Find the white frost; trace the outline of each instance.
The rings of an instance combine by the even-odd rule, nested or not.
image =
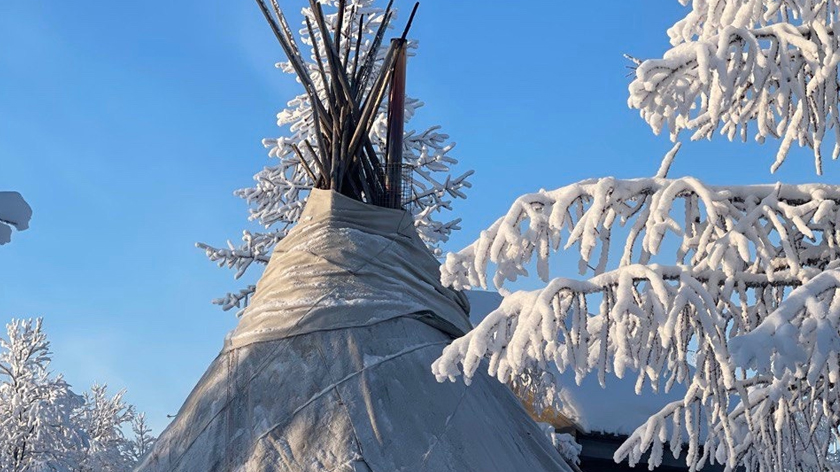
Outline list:
[[[776,170],[784,161],[793,142],[813,149],[817,174],[822,172],[822,145],[827,133],[833,134],[836,143],[840,134],[840,108],[838,104],[838,66],[840,51],[837,40],[840,1],[787,0],[781,1],[753,0],[680,0],[682,4],[691,6],[689,13],[668,30],[672,46],[661,58],[640,61],[629,89],[628,106],[638,110],[657,135],[666,129],[674,142],[683,130],[693,131],[692,140],[712,138],[718,132],[730,140],[739,139],[746,141],[751,133],[759,143],[769,137],[782,139],[772,170]],[[833,158],[837,157],[840,147],[835,144]]]
[[[698,467],[708,463],[723,463],[729,471],[741,466],[753,470],[823,470],[831,464],[832,445],[840,438],[840,392],[834,387],[840,374],[840,297],[836,296],[840,281],[840,187],[823,185],[769,185],[713,187],[691,178],[619,180],[605,177],[520,197],[509,211],[466,249],[448,256],[442,270],[442,281],[459,288],[487,285],[487,273],[492,266],[496,287],[527,273],[526,267],[534,262],[547,285],[539,290],[511,292],[476,328],[447,347],[431,368],[440,382],[463,374],[466,382],[487,358],[489,373],[504,382],[516,382],[524,376],[543,379],[539,373],[556,369],[582,383],[593,373],[603,387],[613,375],[633,383],[635,391],[680,392],[637,428],[615,455],[635,465],[646,451],[652,453],[649,464],[658,465],[668,444],[675,453],[687,444],[687,464]],[[582,268],[594,272],[588,279],[548,278],[548,261],[566,238],[565,248],[578,252]],[[622,238],[620,259],[610,264],[609,246],[613,237]],[[663,253],[666,232],[678,240],[675,252]],[[654,256],[673,265],[651,264]]]

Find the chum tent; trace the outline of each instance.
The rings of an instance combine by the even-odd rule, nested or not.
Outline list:
[[[468,304],[464,295],[439,284],[438,265],[415,232],[411,215],[403,211],[371,206],[328,190],[313,190],[299,224],[276,248],[248,309],[218,355],[137,472],[279,471],[429,471],[534,472],[571,470],[508,388],[485,374],[477,374],[471,385],[436,381],[429,367],[452,338],[469,329]]]
[[[447,344],[470,329],[468,301],[463,294],[440,284],[439,264],[417,234],[412,214],[404,210],[403,152],[406,60],[409,44],[406,38],[416,7],[401,37],[393,40],[383,56],[379,48],[394,12],[389,7],[383,12],[373,40],[362,49],[363,34],[342,39],[342,25],[362,24],[365,14],[353,3],[337,0],[338,14],[326,18],[319,2],[311,1],[306,23],[309,40],[315,49],[317,67],[307,66],[278,3],[256,0],[308,95],[314,132],[296,144],[288,143],[300,160],[296,170],[308,174],[313,187],[296,225],[276,246],[246,310],[222,349],[136,472],[261,472],[265,471],[362,472],[432,471],[541,472],[572,471],[507,386],[486,375],[476,376],[471,385],[437,382],[430,367]],[[387,90],[387,148],[375,147],[369,138],[374,119],[381,114]]]

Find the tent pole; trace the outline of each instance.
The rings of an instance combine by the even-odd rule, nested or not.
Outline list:
[[[402,162],[404,127],[405,95],[407,57],[406,50],[407,40],[400,38],[391,40],[396,53],[391,80],[388,110],[387,146],[386,159],[386,206],[392,208],[402,208]]]

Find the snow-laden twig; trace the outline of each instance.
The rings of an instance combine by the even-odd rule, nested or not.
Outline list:
[[[447,254],[442,270],[442,281],[456,288],[487,287],[487,270],[494,263],[493,284],[498,288],[527,274],[526,266],[536,259],[538,275],[548,281],[550,255],[565,242],[564,249],[574,248],[580,257],[581,274],[591,268],[597,274],[605,271],[616,227],[627,227],[619,265],[644,264],[659,253],[667,232],[681,239],[673,258],[676,263],[691,265],[695,272],[720,271],[724,277],[735,273],[760,274],[769,278],[791,277],[803,280],[838,262],[840,188],[821,184],[796,185],[708,186],[691,177],[675,179],[648,178],[627,180],[608,178],[587,180],[551,191],[542,191],[519,197],[505,215],[484,231],[478,240],[459,252]]]
[[[834,159],[840,152],[840,109],[838,105],[838,65],[840,58],[837,36],[840,5],[838,1],[789,0],[777,1],[755,0],[691,0],[691,12],[669,30],[672,47],[661,58],[642,61],[635,70],[635,78],[630,85],[629,107],[637,109],[657,135],[666,127],[674,141],[682,130],[693,130],[692,139],[711,138],[717,130],[730,140],[738,138],[746,140],[751,132],[760,143],[767,138],[782,138],[772,170],[776,170],[784,161],[793,142],[813,149],[817,174],[822,172],[822,144],[830,130],[834,130]],[[747,129],[754,122],[753,132]]]
[[[654,177],[661,178],[666,178],[675,157],[683,144],[680,142],[676,142],[674,145],[664,156],[659,169]]]
[[[577,465],[581,464],[579,456],[582,450],[582,446],[578,443],[572,435],[565,433],[557,433],[552,425],[548,423],[538,423],[538,424],[556,449],[567,463]]]

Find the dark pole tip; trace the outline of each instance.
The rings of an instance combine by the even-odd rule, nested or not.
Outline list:
[[[419,7],[420,2],[416,2],[413,8],[403,33],[400,39],[404,41],[405,40],[410,29],[412,25],[414,18]]]

